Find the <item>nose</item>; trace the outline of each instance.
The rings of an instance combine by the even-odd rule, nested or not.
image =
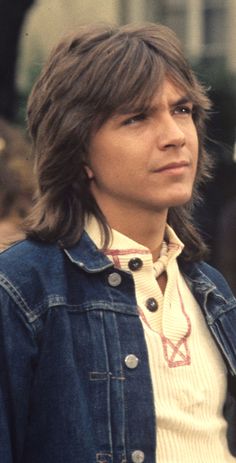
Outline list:
[[[180,125],[170,113],[164,117],[161,123],[161,128],[159,124],[159,131],[158,129],[159,134],[158,139],[159,149],[165,150],[171,148],[179,148],[185,145],[186,139],[185,134]],[[159,123],[160,125],[160,120]]]

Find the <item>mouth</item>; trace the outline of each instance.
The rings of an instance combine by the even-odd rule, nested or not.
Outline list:
[[[175,173],[179,174],[183,172],[187,168],[189,168],[190,164],[189,162],[185,161],[178,161],[180,162],[175,162],[169,163],[165,165],[160,167],[153,172],[158,173],[165,172],[170,173]]]

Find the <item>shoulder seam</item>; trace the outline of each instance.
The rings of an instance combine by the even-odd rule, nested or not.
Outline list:
[[[30,308],[25,300],[19,291],[6,277],[3,273],[0,273],[0,284],[6,291],[9,295],[20,308],[24,313],[27,317],[30,323],[34,322],[37,318],[37,317],[34,313]]]

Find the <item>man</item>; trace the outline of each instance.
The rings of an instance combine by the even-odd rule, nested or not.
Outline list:
[[[203,262],[205,248],[190,219],[191,205],[198,197],[198,185],[207,177],[209,164],[204,148],[204,122],[209,105],[208,98],[187,64],[175,35],[166,27],[150,24],[117,28],[103,27],[84,27],[75,35],[61,42],[52,54],[29,98],[28,117],[36,158],[38,189],[35,205],[26,227],[26,239],[2,253],[0,260],[1,284],[1,432],[0,461],[7,463],[62,463],[95,462],[99,463],[210,462],[236,462],[235,385],[236,363],[236,302],[221,275]]]

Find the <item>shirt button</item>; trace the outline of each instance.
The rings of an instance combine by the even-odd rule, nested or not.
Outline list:
[[[145,457],[144,453],[140,450],[137,450],[133,451],[131,455],[132,461],[134,463],[143,463],[145,458]]]
[[[133,258],[129,261],[128,266],[130,270],[135,271],[139,270],[143,265],[143,263],[141,259],[137,257],[136,257],[134,258]]]
[[[147,309],[152,312],[153,312],[157,311],[158,307],[158,304],[155,298],[151,297],[152,298],[147,299],[146,304]]]
[[[121,275],[118,273],[115,272],[110,274],[109,273],[108,280],[109,285],[115,287],[120,285],[122,280]]]
[[[134,369],[138,366],[139,360],[134,354],[130,354],[125,357],[125,365],[130,369]]]

